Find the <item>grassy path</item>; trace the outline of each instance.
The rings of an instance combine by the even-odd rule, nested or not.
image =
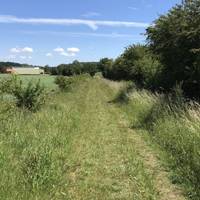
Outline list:
[[[148,148],[142,139],[133,131],[128,128],[126,117],[122,111],[114,105],[109,103],[113,97],[113,90],[100,80],[92,80],[89,85],[85,86],[84,97],[81,97],[81,101],[79,106],[80,118],[78,132],[73,138],[68,159],[70,162],[70,172],[65,176],[68,181],[67,190],[67,195],[69,199],[136,199],[134,200],[151,199],[183,199],[176,188],[170,184],[164,172],[162,172],[158,166],[156,158]]]
[[[180,200],[184,199],[177,188],[172,185],[167,178],[167,174],[160,166],[156,156],[138,133],[129,128],[129,121],[125,112],[119,107],[111,102],[116,92],[117,85],[113,88],[109,86],[109,83],[97,78],[87,78],[78,83],[71,92],[63,93],[59,93],[50,97],[49,102],[43,109],[36,113],[31,114],[18,111],[6,121],[0,125],[0,199],[5,200],[13,199],[18,200],[116,200],[166,200],[170,199]]]

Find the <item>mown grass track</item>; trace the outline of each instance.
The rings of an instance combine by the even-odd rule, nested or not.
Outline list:
[[[59,93],[54,95],[43,109],[35,114],[16,112],[16,114],[9,119],[9,123],[1,124],[1,142],[0,146],[1,150],[0,199],[39,199],[37,200],[54,199],[90,200],[99,199],[125,199],[143,200],[166,199],[169,197],[172,199],[183,199],[179,193],[170,184],[167,180],[166,176],[158,179],[160,172],[157,165],[149,165],[148,157],[152,158],[154,162],[157,162],[156,158],[137,133],[129,129],[128,121],[125,114],[117,105],[110,103],[114,98],[116,91],[101,79],[93,78],[87,78],[77,83],[71,91],[67,93]]]

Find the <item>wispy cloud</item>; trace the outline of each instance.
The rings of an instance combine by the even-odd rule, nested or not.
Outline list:
[[[59,47],[58,47],[54,49],[54,51],[60,53],[65,51],[63,48]]]
[[[19,18],[14,16],[0,15],[0,23],[13,23],[26,24],[51,25],[84,25],[89,27],[94,30],[97,30],[99,26],[118,27],[125,27],[144,28],[150,25],[148,23],[138,22],[118,21],[108,21],[106,20],[102,21],[98,20],[94,20],[74,19],[66,19],[46,18]]]
[[[144,35],[129,34],[115,33],[116,32],[109,33],[105,33],[87,32],[72,32],[54,31],[20,31],[18,32],[22,34],[39,35],[43,34],[46,35],[53,35],[63,37],[97,37],[110,38],[117,39],[122,38],[120,39],[127,38],[134,40],[143,40],[145,39]]]
[[[15,48],[11,48],[10,51],[12,53],[33,53],[33,48],[29,47],[20,48],[18,47],[13,47]]]
[[[101,15],[100,13],[94,12],[88,12],[82,15],[82,16],[87,18],[92,17],[97,17]]]

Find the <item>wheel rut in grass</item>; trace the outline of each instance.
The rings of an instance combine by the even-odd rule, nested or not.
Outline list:
[[[166,173],[161,168],[156,157],[147,146],[141,137],[134,131],[129,128],[128,123],[124,114],[118,106],[108,103],[113,97],[113,90],[100,80],[94,79],[90,83],[85,85],[79,93],[81,99],[81,103],[77,103],[77,109],[79,113],[79,123],[77,127],[77,132],[73,137],[71,144],[71,150],[68,156],[69,164],[69,169],[67,175],[67,194],[69,199],[133,199],[137,200],[172,199],[184,199],[178,189],[173,186],[168,180]]]

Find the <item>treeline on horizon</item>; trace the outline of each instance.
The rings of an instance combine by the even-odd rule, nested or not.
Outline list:
[[[9,67],[31,67],[29,68],[34,67],[44,68],[44,67],[36,65],[38,66],[35,65],[23,64],[22,64],[14,62],[0,62],[0,73],[2,73],[4,69],[4,68]]]

